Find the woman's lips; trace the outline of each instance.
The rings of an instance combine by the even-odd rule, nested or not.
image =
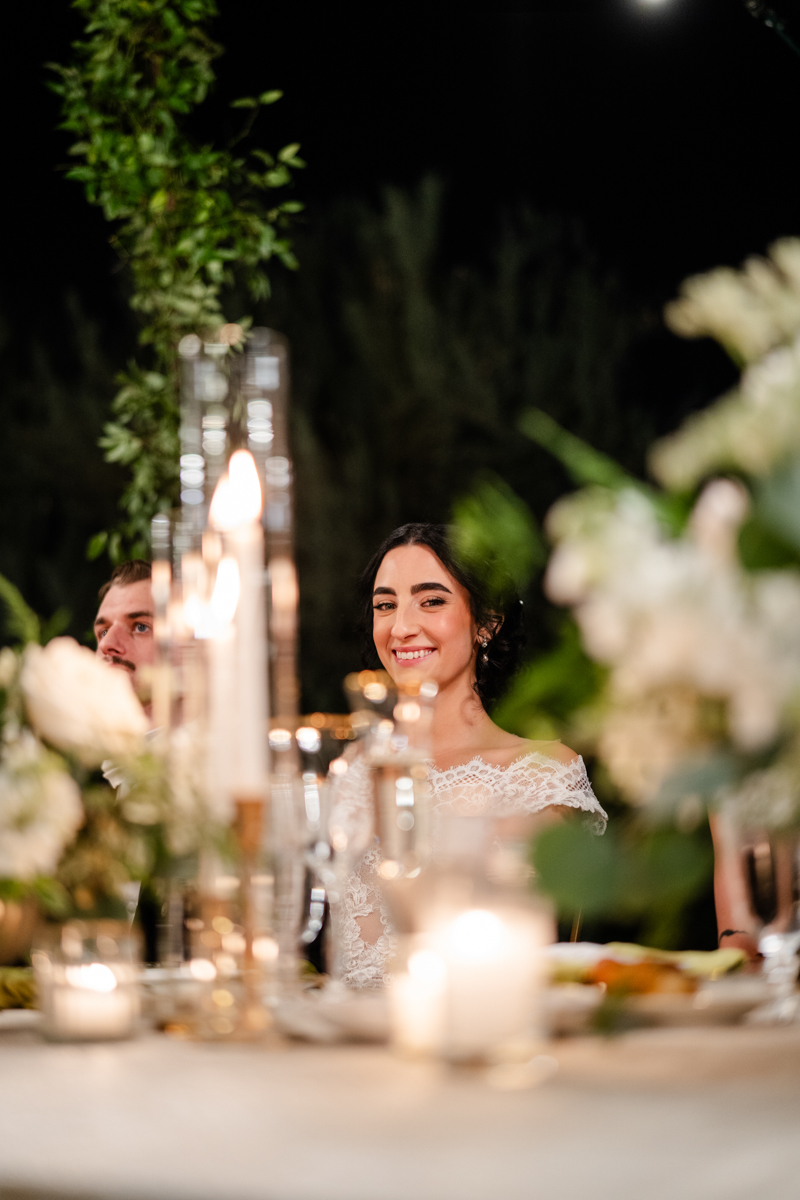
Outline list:
[[[432,655],[435,651],[434,647],[413,647],[405,649],[392,649],[393,656],[398,663],[405,665],[416,664],[424,661]]]

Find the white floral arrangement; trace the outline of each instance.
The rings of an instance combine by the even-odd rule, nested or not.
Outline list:
[[[769,260],[751,259],[741,272],[722,270],[689,281],[666,313],[671,328],[687,336],[715,336],[745,369],[738,388],[653,447],[652,471],[672,496],[644,486],[586,489],[557,503],[547,520],[555,547],[545,579],[552,600],[572,607],[588,655],[608,668],[607,687],[590,717],[596,752],[620,790],[633,804],[724,802],[745,822],[772,829],[800,826],[800,240],[785,239],[771,248]],[[752,543],[769,549],[765,562],[745,563],[741,550],[743,528]],[[683,499],[688,518],[678,532],[665,518],[670,498]],[[703,484],[693,504],[689,495]]]
[[[111,756],[134,763],[143,753],[148,722],[126,675],[105,665],[90,651],[68,638],[56,638],[43,647],[32,642],[19,652],[7,647],[0,651],[0,703],[3,727],[0,736],[0,887],[7,896],[21,896],[54,879],[65,854],[87,819],[82,793],[92,769]]]

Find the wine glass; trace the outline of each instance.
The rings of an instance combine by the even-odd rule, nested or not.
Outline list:
[[[770,999],[755,1015],[760,1022],[784,1024],[797,1020],[799,1010],[796,986],[800,945],[800,896],[798,892],[798,840],[796,836],[779,836],[765,834],[752,839],[752,844],[745,848],[745,872],[750,891],[751,907],[761,923],[758,939],[758,948],[763,957],[763,974],[772,994]]]

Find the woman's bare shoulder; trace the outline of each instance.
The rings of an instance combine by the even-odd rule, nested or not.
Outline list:
[[[565,764],[570,764],[578,758],[576,752],[558,740],[545,741],[525,739],[519,738],[520,748],[516,757],[536,753]]]
[[[486,761],[505,768],[515,762],[521,760],[532,754],[536,754],[567,765],[575,761],[578,757],[575,752],[557,740],[548,741],[527,739],[499,730],[500,735],[490,744],[480,748],[479,755]]]

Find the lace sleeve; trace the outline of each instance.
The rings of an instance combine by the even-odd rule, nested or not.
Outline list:
[[[388,913],[382,899],[377,871],[381,859],[377,844],[365,854],[356,870],[348,875],[339,917],[339,942],[342,959],[342,979],[347,986],[359,988],[384,986],[385,978],[385,964],[394,950],[396,937],[392,930]],[[379,915],[381,931],[376,941],[365,941],[359,920],[371,916],[374,912]]]
[[[360,842],[367,847],[354,869],[347,875],[341,903],[335,906],[332,914],[335,936],[341,957],[342,981],[350,987],[381,987],[385,981],[384,966],[394,949],[395,939],[381,893],[377,871],[380,861],[379,850],[372,832],[372,803],[368,765],[362,759],[356,758],[345,775],[338,781],[332,809],[331,827],[339,826],[346,834],[352,845]],[[365,940],[360,922],[378,913],[380,933],[374,941]]]
[[[587,813],[587,822],[596,833],[603,834],[607,823],[607,815],[595,797],[582,758],[578,757],[566,763],[535,752],[523,756],[506,767],[496,766],[476,757],[469,762],[443,771],[433,770],[432,782],[437,809],[465,815],[488,815],[500,817],[534,814],[552,806],[563,806]]]

